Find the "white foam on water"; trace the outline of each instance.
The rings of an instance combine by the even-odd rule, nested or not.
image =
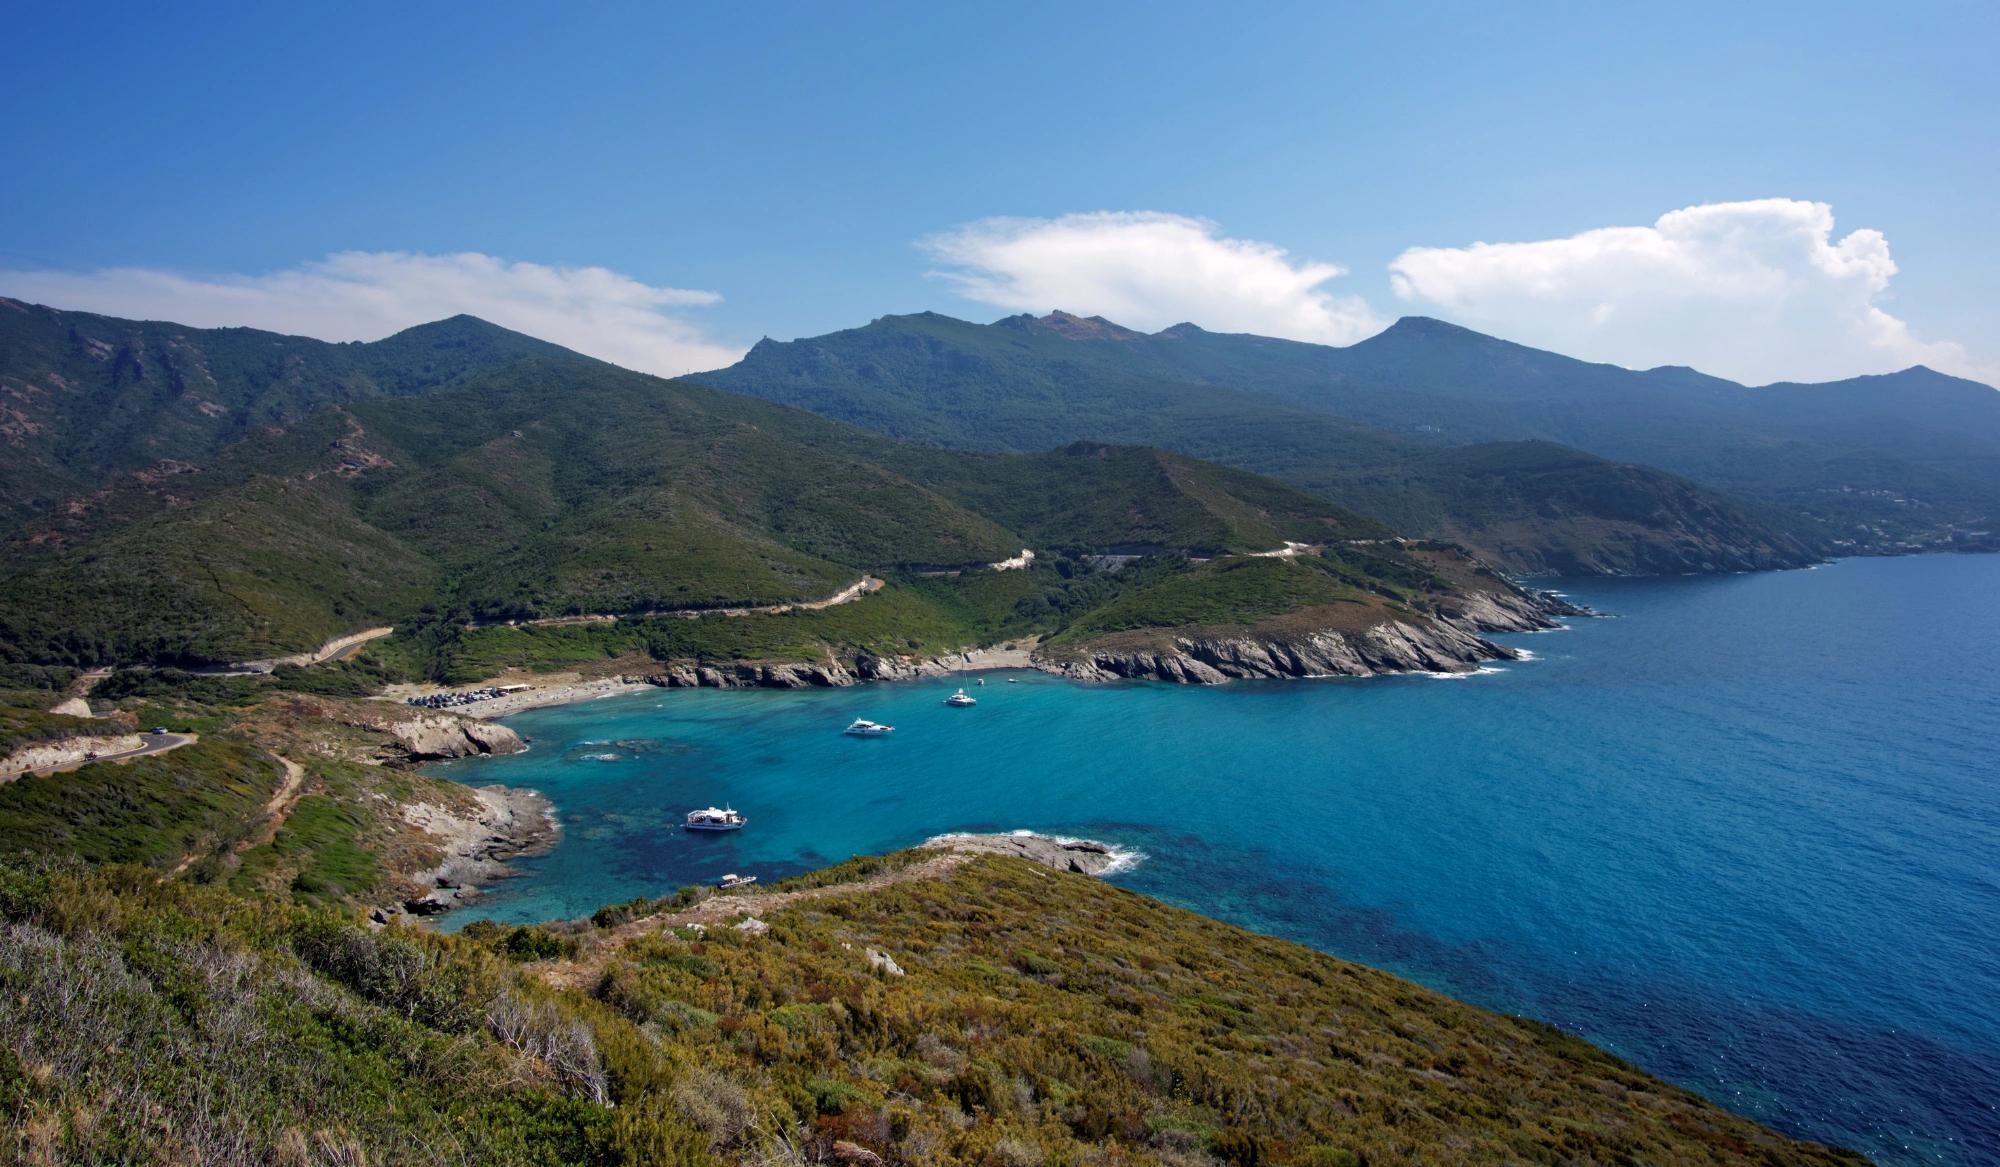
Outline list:
[[[925,842],[926,846],[943,843],[956,839],[998,835],[1019,838],[1044,837],[1060,845],[1084,843],[1104,848],[1110,862],[1098,875],[1104,877],[1122,873],[1133,869],[1149,857],[1144,851],[1098,840],[1069,836],[1047,834],[1030,829],[1016,829],[1002,832],[979,832],[961,831],[947,832],[929,837]]]

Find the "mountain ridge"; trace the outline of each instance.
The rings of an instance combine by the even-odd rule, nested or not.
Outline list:
[[[1505,493],[1518,499],[1510,540],[1479,543],[1476,525],[1446,526],[1431,506],[1385,508],[1385,484],[1400,481],[1449,509],[1488,510],[1485,495],[1465,495],[1456,468],[1438,461],[1451,411],[1439,406],[1434,421],[1390,431],[1369,420],[1331,414],[1303,394],[1273,391],[1301,384],[1297,356],[1343,351],[1272,338],[1218,334],[1181,324],[1148,336],[1120,329],[1115,343],[1077,334],[1073,314],[1008,317],[987,326],[923,312],[879,317],[868,325],[795,342],[762,342],[735,367],[691,379],[754,394],[916,441],[987,450],[1038,449],[1080,438],[1156,445],[1274,476],[1361,510],[1390,513],[1407,534],[1463,539],[1511,570],[1537,573],[1559,562],[1581,570],[1643,574],[1801,566],[1818,558],[1820,533],[1812,522],[1774,512],[1755,516],[1733,500],[1709,496],[1699,486],[1644,466],[1620,473],[1644,478],[1660,500],[1657,517],[1624,506],[1616,516],[1587,514],[1591,494],[1571,491],[1561,508],[1544,508],[1528,482],[1513,483]],[[1755,533],[1733,554],[1716,556],[1722,536],[1689,541],[1675,516],[1726,513],[1728,531]],[[1602,553],[1581,556],[1558,549],[1613,538]],[[1629,483],[1606,491],[1607,497],[1630,491]]]

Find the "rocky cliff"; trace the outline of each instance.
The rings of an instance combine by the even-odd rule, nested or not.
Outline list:
[[[1587,611],[1546,593],[1510,589],[1466,591],[1428,612],[1361,628],[1317,627],[1295,620],[1221,629],[1193,629],[1117,634],[1037,656],[1036,667],[1080,680],[1145,679],[1208,685],[1249,678],[1360,677],[1394,673],[1468,672],[1486,661],[1518,659],[1519,652],[1485,639],[1484,633],[1537,631],[1556,627],[1554,617],[1586,615]]]
[[[477,896],[482,885],[516,874],[509,864],[512,859],[544,852],[555,844],[560,829],[552,801],[535,790],[494,785],[468,791],[472,797],[455,802],[423,801],[404,804],[401,812],[408,823],[430,835],[444,856],[440,864],[407,877],[416,887],[398,905],[378,907],[370,917],[381,924],[398,915],[427,916],[445,912]]]
[[[410,760],[427,760],[462,757],[478,754],[508,754],[524,748],[521,739],[508,727],[491,722],[434,712],[420,717],[390,721],[383,727]]]
[[[737,661],[718,663],[670,662],[655,672],[627,676],[624,680],[673,688],[768,688],[791,689],[844,687],[867,681],[911,679],[979,669],[1029,667],[1035,663],[1027,649],[998,647],[973,649],[927,658],[900,658],[859,654],[843,661],[832,654],[813,661]]]

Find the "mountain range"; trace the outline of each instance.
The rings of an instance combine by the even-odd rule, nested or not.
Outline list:
[[[1036,449],[1080,436],[1154,444],[1276,476],[1390,521],[1408,533],[1460,539],[1516,571],[1660,573],[1790,566],[1826,553],[1879,553],[1950,544],[1988,526],[2000,503],[2000,394],[1923,368],[1820,385],[1744,386],[1684,369],[1626,370],[1535,350],[1426,318],[1406,318],[1373,338],[1345,348],[1204,330],[1187,323],[1147,335],[1104,320],[1058,312],[975,324],[931,313],[882,317],[863,327],[791,342],[762,341],[738,364],[699,379],[914,439],[982,449]]]

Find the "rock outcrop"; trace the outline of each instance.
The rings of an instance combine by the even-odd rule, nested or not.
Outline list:
[[[1052,869],[1096,876],[1132,862],[1137,856],[1093,840],[1061,838],[1025,832],[1000,834],[957,834],[941,836],[926,842],[925,847],[950,851],[999,854],[1027,860]]]
[[[1555,627],[1553,616],[1588,614],[1558,597],[1517,590],[1467,590],[1453,595],[1427,616],[1389,621],[1362,630],[1266,631],[1255,629],[1111,637],[1036,658],[1036,668],[1081,680],[1145,679],[1194,684],[1215,684],[1250,678],[1361,677],[1395,673],[1467,672],[1488,661],[1519,659],[1520,653],[1486,639],[1483,633],[1537,631]]]
[[[430,835],[445,856],[436,867],[410,876],[416,890],[395,907],[378,908],[373,916],[379,923],[395,915],[426,916],[447,912],[474,896],[483,884],[515,874],[508,861],[547,850],[557,840],[558,826],[552,802],[535,790],[494,785],[471,790],[472,803],[454,806],[427,802],[407,803],[402,809],[406,821]]]
[[[486,754],[510,754],[526,748],[520,737],[507,726],[446,711],[426,710],[380,701],[359,701],[317,696],[290,696],[265,704],[263,717],[276,723],[270,729],[281,737],[290,729],[315,723],[332,723],[361,733],[325,737],[320,746],[324,753],[366,763],[401,765]],[[257,725],[246,727],[256,733]]]
[[[986,668],[1030,667],[1027,649],[998,647],[975,649],[928,658],[898,658],[860,654],[845,662],[830,655],[815,661],[739,661],[716,663],[672,662],[654,673],[625,676],[624,681],[674,688],[761,688],[794,689],[847,687],[865,681],[896,680],[947,675],[951,673]]]
[[[654,673],[628,677],[623,679],[670,688],[692,688],[699,687],[725,689],[754,688],[800,689],[852,686],[859,679],[849,668],[837,661],[830,659],[816,662],[760,662],[740,661],[711,664],[673,663]]]
[[[512,729],[498,723],[438,713],[387,721],[382,727],[401,747],[409,760],[431,760],[464,757],[480,754],[508,754],[524,749],[522,741]]]

